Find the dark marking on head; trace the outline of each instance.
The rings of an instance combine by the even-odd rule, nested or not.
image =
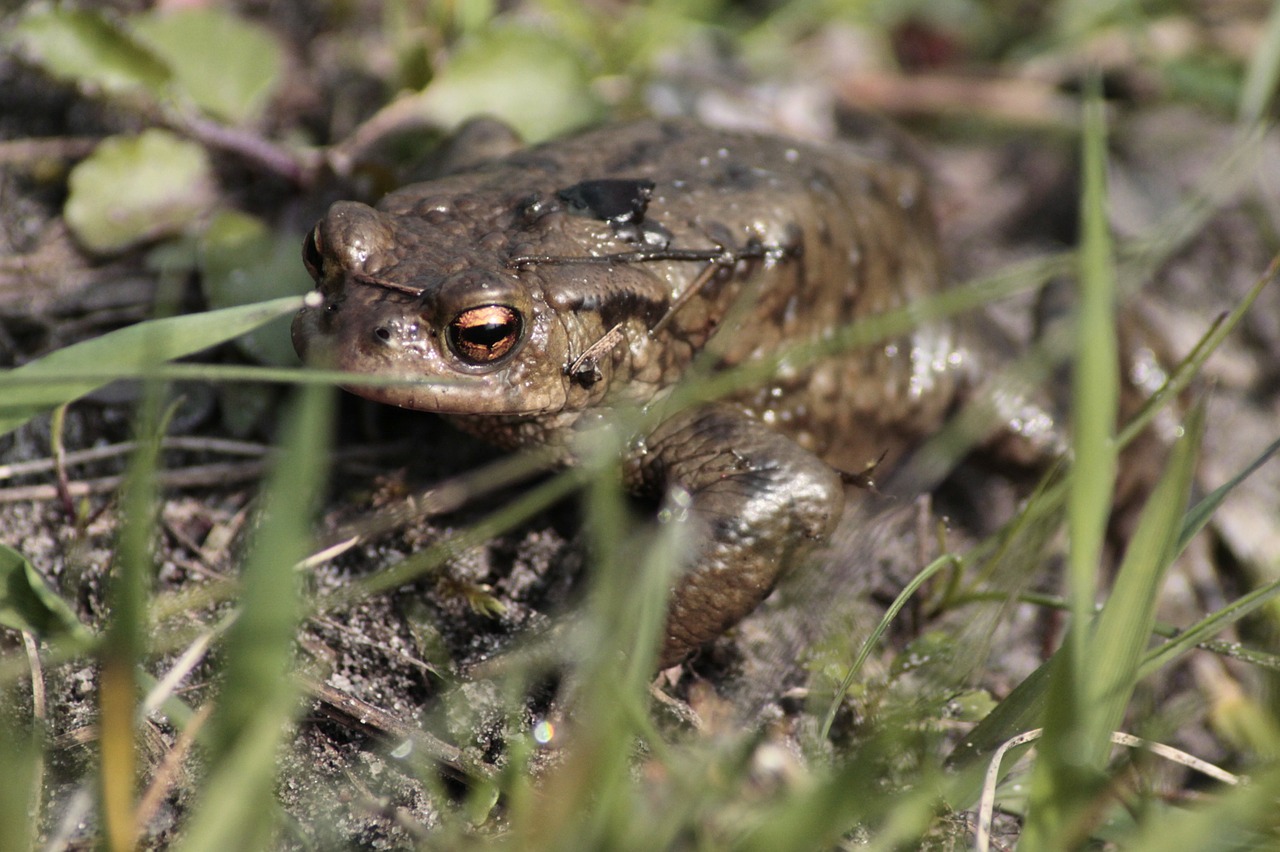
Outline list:
[[[598,219],[616,226],[626,224],[638,224],[642,222],[655,186],[653,181],[646,179],[597,179],[584,181],[558,191],[555,196],[566,206],[567,213]]]
[[[646,298],[633,291],[619,290],[605,293],[580,296],[568,302],[567,309],[574,312],[596,312],[600,315],[603,327],[611,328],[630,319],[638,318],[647,326],[651,325],[666,312],[669,303],[668,299],[652,299]]]

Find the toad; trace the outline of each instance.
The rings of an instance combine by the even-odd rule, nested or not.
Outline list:
[[[575,434],[624,406],[665,413],[631,440],[622,469],[630,491],[658,498],[676,491],[687,496],[695,535],[671,594],[660,665],[672,665],[740,620],[765,598],[779,578],[827,540],[841,514],[847,487],[872,466],[882,473],[939,426],[973,378],[969,355],[950,321],[929,321],[888,342],[808,360],[783,358],[767,378],[746,391],[665,412],[672,391],[690,372],[714,373],[776,357],[790,347],[827,340],[852,322],[926,299],[943,287],[935,229],[922,171],[891,134],[816,144],[671,120],[625,124],[542,145],[389,194],[375,206],[337,201],[306,239],[303,255],[320,295],[294,319],[293,338],[299,353],[354,373],[413,377],[412,384],[349,389],[372,400],[441,414],[463,429],[507,447],[550,446],[563,464],[575,462]]]

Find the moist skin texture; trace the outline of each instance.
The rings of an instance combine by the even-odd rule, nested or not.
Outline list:
[[[573,463],[573,435],[618,406],[661,407],[672,388],[695,369],[720,371],[828,337],[853,321],[923,300],[942,286],[937,244],[922,173],[888,135],[819,146],[770,136],[713,130],[685,121],[652,121],[613,127],[533,148],[444,178],[402,188],[372,207],[351,201],[336,202],[305,242],[304,256],[322,298],[295,318],[292,337],[300,354],[345,370],[419,378],[413,385],[349,388],[369,399],[442,414],[465,429],[505,446],[550,445],[565,463]],[[628,488],[656,498],[681,490],[689,495],[695,543],[673,590],[660,664],[672,665],[752,611],[781,576],[827,539],[841,514],[847,482],[873,465],[880,474],[940,424],[968,382],[969,358],[948,323],[928,323],[897,339],[804,365],[783,364],[769,379],[745,392],[678,411],[633,441],[624,468]]]

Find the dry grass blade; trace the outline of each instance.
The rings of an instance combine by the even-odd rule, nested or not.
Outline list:
[[[988,852],[997,786],[1001,775],[1001,764],[1005,756],[1011,749],[1034,742],[1041,737],[1044,729],[1034,729],[1012,738],[1002,745],[993,755],[984,778],[984,783],[979,805],[974,847],[977,852]],[[1130,748],[1141,749],[1201,773],[1225,784],[1235,786],[1246,782],[1246,778],[1229,772],[1177,748],[1122,732],[1111,732],[1110,743]]]

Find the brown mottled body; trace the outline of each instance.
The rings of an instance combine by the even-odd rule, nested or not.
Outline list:
[[[293,332],[299,352],[318,350],[343,370],[421,377],[413,386],[352,389],[372,399],[447,415],[461,426],[505,445],[553,444],[572,463],[570,434],[617,404],[659,402],[697,360],[719,370],[775,354],[795,344],[824,339],[859,318],[908,305],[941,287],[933,224],[921,173],[886,136],[822,146],[767,136],[719,131],[676,120],[622,125],[527,150],[472,170],[391,193],[375,209],[355,202],[337,202],[309,238],[304,253],[325,302],[299,313]],[[770,380],[746,393],[677,413],[637,442],[625,468],[632,489],[657,495],[679,486],[692,494],[699,543],[674,594],[662,663],[673,663],[744,616],[766,595],[779,575],[827,537],[844,503],[840,471],[856,472],[879,459],[887,466],[941,421],[966,379],[968,365],[949,325],[934,322],[891,342],[799,366],[784,363]]]

